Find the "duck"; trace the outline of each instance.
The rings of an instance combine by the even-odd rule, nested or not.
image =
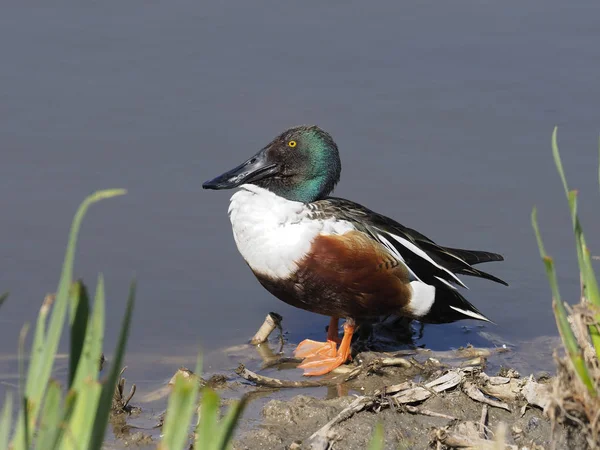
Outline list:
[[[299,366],[307,376],[325,375],[350,360],[352,337],[361,321],[391,315],[417,320],[423,323],[449,323],[464,319],[492,322],[462,295],[459,289],[467,287],[457,275],[474,276],[508,286],[505,281],[473,267],[481,263],[504,260],[501,255],[485,251],[469,250],[441,246],[419,232],[350,200],[330,196],[341,177],[341,162],[338,147],[330,134],[317,126],[295,126],[280,134],[253,156],[238,166],[204,183],[202,188],[211,190],[238,189],[230,198],[228,213],[237,249],[261,285],[275,297],[292,306],[329,317],[326,341],[302,340],[293,353],[303,361]],[[342,338],[338,333],[340,319],[345,319]]]

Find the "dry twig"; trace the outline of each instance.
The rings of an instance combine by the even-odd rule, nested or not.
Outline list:
[[[422,386],[418,386],[411,389],[403,390],[392,396],[396,404],[410,403],[415,403],[423,401],[431,397],[434,393],[438,393],[452,388],[458,385],[463,379],[464,376],[461,370],[450,370],[445,374],[438,378]]]
[[[495,407],[504,409],[510,412],[510,407],[506,403],[495,400],[488,398],[472,383],[466,380],[463,384],[463,391],[472,399],[479,402]]]
[[[329,436],[330,432],[334,426],[348,419],[357,413],[368,407],[372,406],[376,400],[374,397],[363,396],[355,399],[349,406],[345,408],[326,424],[310,436],[309,441],[311,450],[326,450],[329,446]]]
[[[259,329],[250,342],[253,345],[258,345],[266,342],[272,332],[276,329],[281,329],[281,321],[283,320],[282,316],[274,312],[270,312],[266,317],[265,320]]]
[[[479,424],[479,433],[481,438],[485,439],[486,437],[486,427],[488,412],[488,405],[484,404],[482,408],[481,418]]]
[[[355,368],[348,373],[331,378],[327,378],[318,380],[304,380],[300,381],[282,380],[257,374],[245,368],[244,364],[240,364],[240,366],[236,369],[236,373],[243,378],[257,385],[272,388],[292,388],[315,387],[335,385],[346,382],[356,377],[362,370],[362,365]]]
[[[424,415],[427,416],[441,418],[451,420],[457,420],[456,417],[424,409],[409,405],[403,405],[403,409],[412,414]]]

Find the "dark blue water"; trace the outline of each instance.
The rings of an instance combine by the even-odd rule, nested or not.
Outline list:
[[[537,204],[548,249],[556,257],[564,296],[576,301],[578,279],[566,204],[550,153],[550,134],[555,123],[560,125],[559,138],[569,179],[581,192],[581,214],[591,248],[600,248],[595,232],[599,221],[597,169],[600,98],[598,2],[580,1],[567,7],[560,1],[502,2],[303,2],[294,4],[271,1],[204,4],[178,0],[171,2],[63,2],[49,6],[4,4],[0,21],[0,289],[11,291],[11,298],[0,310],[0,353],[9,360],[0,364],[6,379],[14,380],[17,336],[24,321],[33,322],[44,295],[55,290],[72,215],[83,197],[100,188],[127,187],[129,195],[94,206],[83,224],[75,273],[94,285],[98,272],[105,273],[107,288],[107,349],[114,347],[130,279],[135,276],[139,287],[128,357],[147,362],[144,376],[153,381],[172,373],[176,364],[157,367],[149,363],[168,358],[193,361],[200,342],[207,352],[247,341],[270,310],[282,313],[290,341],[320,337],[328,319],[288,307],[263,291],[236,251],[226,213],[230,192],[202,192],[201,183],[246,159],[284,129],[297,124],[317,124],[332,133],[340,148],[344,171],[336,195],[352,199],[420,231],[444,245],[504,253],[507,261],[481,267],[510,282],[510,288],[468,278],[467,298],[498,324],[484,328],[513,344],[556,333],[547,284],[529,221],[531,207]],[[474,321],[426,328],[422,344],[435,348],[457,347],[477,338],[462,327],[475,327]],[[214,359],[213,370],[230,368]]]

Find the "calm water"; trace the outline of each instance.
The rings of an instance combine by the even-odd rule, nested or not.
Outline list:
[[[308,336],[319,337],[328,319],[285,306],[261,288],[236,251],[226,213],[230,192],[205,192],[200,183],[243,161],[288,126],[316,123],[332,133],[340,146],[343,165],[342,180],[336,192],[418,229],[441,244],[501,252],[507,260],[483,268],[510,282],[510,288],[469,278],[468,298],[498,324],[484,329],[516,344],[555,333],[548,290],[528,218],[533,204],[538,205],[546,244],[557,258],[564,294],[576,294],[577,276],[566,205],[550,154],[551,127],[560,124],[560,142],[571,183],[582,191],[581,212],[588,231],[596,231],[600,218],[596,167],[600,101],[599,2],[590,0],[568,5],[561,1],[499,2],[379,2],[368,7],[362,2],[245,2],[233,0],[225,4],[175,0],[171,2],[65,2],[52,6],[3,5],[0,20],[0,290],[12,291],[0,314],[0,371],[13,384],[18,332],[25,321],[34,321],[43,296],[55,290],[72,214],[81,200],[94,189],[125,187],[129,195],[94,206],[82,227],[76,272],[90,283],[103,271],[107,284],[107,347],[114,346],[130,278],[135,277],[140,285],[129,347],[129,359],[148,363],[136,373],[150,384],[169,376],[180,361],[193,361],[199,342],[207,352],[246,341],[270,310],[282,313],[291,343]],[[461,328],[477,323],[427,327],[421,343],[437,349],[461,345],[475,339]],[[211,357],[212,370],[228,370],[235,362]],[[599,250],[597,232],[588,239]]]

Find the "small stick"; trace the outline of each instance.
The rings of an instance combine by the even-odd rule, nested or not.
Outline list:
[[[244,364],[240,364],[240,366],[236,369],[236,373],[243,378],[257,385],[274,388],[291,388],[314,387],[328,386],[346,382],[356,377],[362,370],[362,366],[359,366],[353,369],[350,373],[327,379],[316,380],[296,381],[284,380],[263,376],[255,373],[245,368]]]
[[[440,377],[424,385],[418,385],[410,389],[400,391],[392,396],[392,397],[397,404],[414,403],[420,402],[425,400],[432,396],[455,387],[464,379],[464,375],[461,371],[451,370]]]
[[[376,400],[374,397],[363,396],[357,398],[347,407],[345,408],[326,424],[310,436],[309,441],[311,444],[310,448],[314,450],[324,450],[327,448],[329,440],[328,435],[331,429],[336,425],[348,419],[357,413],[368,407],[372,406]]]
[[[283,320],[282,316],[274,312],[270,312],[266,317],[265,320],[259,329],[250,342],[253,345],[258,345],[266,342],[271,333],[277,328],[281,329],[281,321]]]
[[[436,436],[436,440],[443,445],[452,448],[469,448],[467,449],[485,448],[484,445],[490,442],[479,439],[476,440],[472,438],[467,436],[463,436],[456,433],[449,432],[446,430],[438,430]]]
[[[484,439],[486,439],[486,426],[488,411],[488,405],[484,404],[482,409],[481,418],[479,424],[479,429],[480,437]]]
[[[413,364],[408,360],[404,358],[400,357],[395,357],[391,358],[385,358],[380,361],[382,367],[399,366],[405,368],[409,368],[413,366]]]
[[[369,362],[366,367],[368,372],[376,372],[380,371],[384,367],[396,367],[409,368],[413,366],[411,362],[404,358],[400,357],[386,357],[388,358],[375,359]]]
[[[386,386],[381,389],[376,390],[373,395],[377,396],[380,395],[390,395],[410,388],[415,385],[411,381],[407,381],[402,383],[390,386]]]
[[[434,417],[442,418],[450,420],[457,420],[457,418],[452,416],[423,409],[419,408],[409,405],[402,405],[402,408],[412,414],[416,414]]]
[[[510,412],[512,412],[508,404],[488,398],[472,383],[466,380],[463,384],[463,391],[472,399],[479,402],[495,407],[504,409]]]
[[[374,396],[364,396],[356,398],[349,406],[344,409],[325,425],[317,431],[311,435],[308,441],[312,450],[324,450],[328,448],[329,442],[328,436],[332,428],[336,425],[348,419],[362,410],[370,408],[376,404],[381,404],[381,400],[380,396],[382,392],[378,391]],[[460,372],[450,372],[427,384],[427,388],[432,388],[436,391],[442,391],[448,389],[457,385],[462,379]],[[456,418],[451,416],[417,408],[413,406],[402,404],[402,408],[413,414],[419,414],[443,418],[450,420],[455,420]],[[425,390],[426,395],[422,398],[400,401],[396,398],[399,394],[389,398],[386,403],[392,405],[396,403],[400,404],[405,402],[420,401],[427,398],[432,394]],[[412,385],[409,381],[398,385],[389,387],[388,389],[403,389]],[[420,387],[416,389],[424,389]]]
[[[486,449],[490,450],[499,448],[509,450],[517,450],[518,446],[502,443],[499,444],[496,442],[464,435],[454,432],[450,432],[445,429],[438,429],[435,436],[438,444],[440,443],[445,446],[450,448],[479,449],[479,450]]]

